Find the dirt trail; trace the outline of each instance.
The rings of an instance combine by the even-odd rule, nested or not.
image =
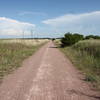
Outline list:
[[[42,47],[41,49],[28,59],[23,62],[23,66],[21,67],[16,71],[4,78],[3,82],[0,87],[0,100],[100,100],[99,93],[90,89],[89,85],[80,78],[80,73],[73,66],[68,59],[66,59],[62,53],[56,48],[52,42],[49,42],[49,43]]]

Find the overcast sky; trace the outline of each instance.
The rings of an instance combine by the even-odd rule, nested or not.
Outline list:
[[[74,32],[81,33],[85,35],[91,34],[100,35],[100,0],[0,0],[0,37],[22,37],[23,33],[25,34],[25,37],[30,37],[31,35],[32,30],[33,32],[35,37],[50,37],[63,36],[64,33],[69,32]]]

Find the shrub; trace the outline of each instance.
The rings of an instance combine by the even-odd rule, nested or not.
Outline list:
[[[100,36],[94,35],[89,35],[84,38],[86,39],[100,39]]]
[[[69,46],[74,44],[80,40],[83,40],[84,38],[84,36],[76,33],[74,34],[73,34],[69,32],[68,33],[67,32],[61,40],[62,46],[62,47]]]

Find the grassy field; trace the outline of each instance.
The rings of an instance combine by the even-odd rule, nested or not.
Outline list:
[[[94,86],[98,88],[99,90],[100,88],[100,40],[83,40],[85,41],[81,41],[70,47],[61,48],[61,51],[63,51],[67,57],[71,60],[73,64],[85,74],[86,78],[85,80],[88,81],[92,82]]]
[[[38,45],[47,41],[49,40],[47,39],[4,39],[0,40],[0,42],[5,43],[20,43],[26,45],[34,45],[32,46]]]
[[[0,40],[0,79],[2,79],[5,75],[10,73],[17,68],[21,66],[23,60],[28,57],[30,56],[46,42],[49,40],[23,40],[19,39],[15,40],[14,39],[10,40],[8,39],[6,40]]]

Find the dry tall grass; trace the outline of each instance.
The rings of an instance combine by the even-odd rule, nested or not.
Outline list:
[[[91,81],[94,85],[95,86],[99,88],[100,90],[100,40],[83,40],[85,41],[81,41],[70,47],[62,48],[61,49],[73,63],[74,65],[75,63],[75,66],[84,72],[86,76],[86,80],[85,78],[86,81]]]
[[[28,40],[23,39],[25,40],[18,39],[14,40],[16,39],[7,39],[5,40],[0,40],[0,79],[7,74],[10,73],[17,68],[20,67],[23,60],[34,53],[34,52],[46,42],[49,40],[30,40],[26,39]]]

